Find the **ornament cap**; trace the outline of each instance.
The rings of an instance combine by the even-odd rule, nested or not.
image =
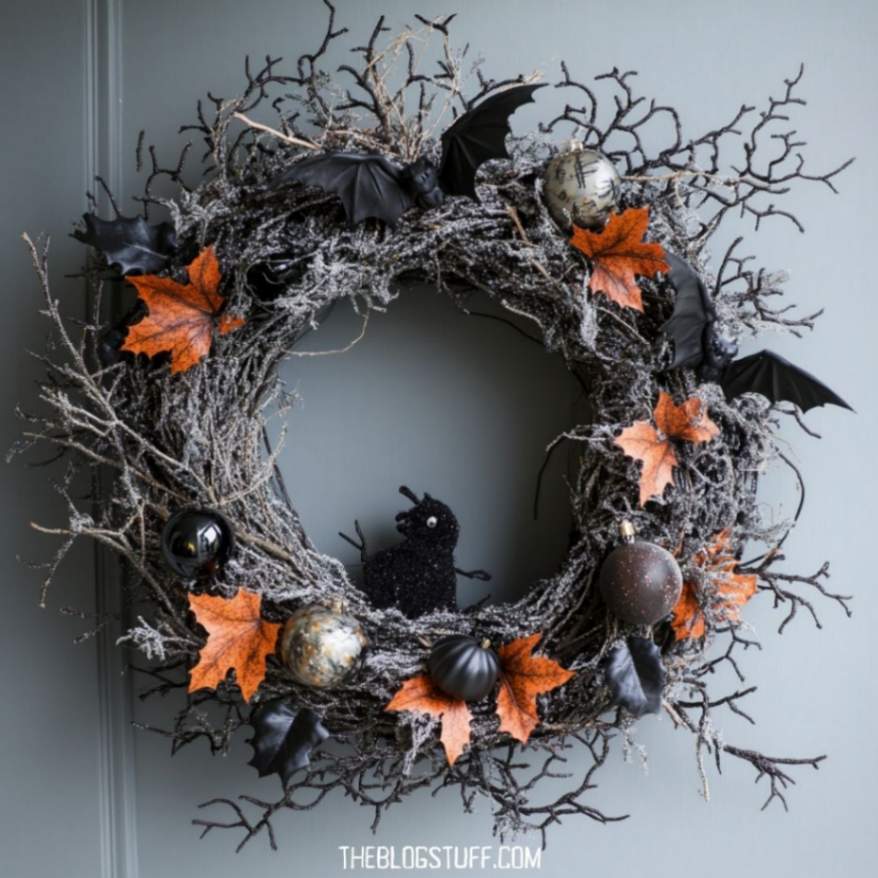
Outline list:
[[[633,542],[635,537],[635,528],[631,521],[626,519],[619,523],[619,533],[622,540],[627,543]]]

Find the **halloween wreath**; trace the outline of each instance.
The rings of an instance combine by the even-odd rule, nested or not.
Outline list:
[[[194,187],[183,172],[191,144],[168,166],[140,138],[136,158],[147,174],[140,215],[126,218],[101,180],[115,218],[87,214],[75,234],[91,248],[85,275],[93,306],[87,323],[67,321],[49,287],[45,246],[29,241],[54,334],[41,387],[42,414],[27,414],[26,442],[48,444],[71,459],[60,489],[69,513],[65,526],[41,529],[64,536],[41,597],[73,541],[88,537],[120,555],[138,615],[120,641],[145,655],[153,692],[184,698],[168,735],[175,749],[203,738],[219,754],[249,727],[257,771],[282,779],[277,796],[215,799],[196,825],[241,829],[242,845],[264,830],[274,848],[277,812],[312,807],[335,789],[374,811],[374,827],[388,808],[421,787],[458,788],[465,810],[486,799],[500,832],[539,831],[571,813],[611,821],[589,798],[615,735],[630,742],[635,720],[659,709],[694,737],[698,772],[707,794],[707,761],[735,757],[750,763],[781,804],[794,766],[817,767],[824,757],[775,758],[725,742],[716,711],[743,713],[747,688],[715,694],[712,672],[726,664],[743,680],[737,653],[754,643],[741,617],[745,602],[762,593],[785,613],[780,631],[802,610],[818,621],[812,595],[848,604],[826,588],[827,564],[811,575],[786,571],[782,546],[795,520],[769,525],[757,514],[757,482],[769,463],[779,459],[805,485],[775,436],[783,413],[798,421],[813,405],[846,403],[814,377],[769,351],[737,358],[736,339],[770,329],[801,333],[816,320],[779,304],[784,274],[754,266],[739,236],[714,260],[708,242],[729,219],[801,223],[780,204],[792,186],[812,181],[829,187],[850,161],[824,174],[809,171],[788,117],[799,104],[800,70],[762,110],[743,105],[726,124],[698,136],[685,136],[678,111],[635,94],[635,74],[614,69],[589,84],[575,80],[564,63],[553,90],[533,77],[494,81],[475,67],[470,90],[445,20],[422,19],[389,38],[383,19],[334,76],[321,69],[329,50],[345,33],[328,2],[328,24],[321,45],[285,72],[278,57],[246,69],[246,89],[235,100],[209,96],[185,130],[204,139],[206,169]],[[514,603],[456,608],[455,591],[456,565],[457,520],[444,502],[405,487],[398,546],[373,554],[359,524],[345,537],[362,552],[362,581],[308,540],[266,440],[266,418],[291,404],[277,368],[332,303],[347,299],[363,318],[392,304],[410,279],[429,282],[464,308],[472,290],[482,291],[530,327],[588,389],[594,416],[555,439],[578,449],[571,495],[574,530],[564,564]],[[527,136],[511,137],[510,118],[518,107],[559,95],[564,110]],[[74,480],[82,467],[110,472],[94,508],[83,508]],[[108,302],[121,296],[120,277],[137,292],[135,309],[108,323]],[[561,773],[571,780],[561,795],[540,793]],[[149,223],[155,208],[167,210],[166,222]],[[170,180],[175,196],[156,194]]]

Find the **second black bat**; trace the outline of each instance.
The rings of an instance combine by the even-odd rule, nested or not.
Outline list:
[[[398,165],[385,156],[365,153],[331,152],[297,161],[278,181],[282,184],[294,182],[317,187],[339,196],[350,224],[355,225],[369,218],[378,218],[392,227],[405,211],[417,205],[423,208],[437,207],[447,195],[461,195],[476,199],[475,174],[480,165],[487,160],[509,158],[504,140],[510,132],[509,117],[518,107],[533,100],[532,93],[543,85],[517,85],[491,95],[457,118],[441,136],[442,152],[438,167],[424,155],[406,166]]]
[[[666,259],[671,267],[667,277],[677,293],[672,317],[663,325],[663,330],[673,343],[674,349],[671,368],[689,367],[696,369],[701,379],[719,383],[728,400],[746,393],[760,393],[772,402],[789,401],[805,412],[814,407],[830,404],[850,409],[850,405],[816,377],[768,349],[736,360],[738,349],[734,341],[721,337],[716,326],[717,318],[713,303],[699,276],[687,262],[674,254],[666,253]]]

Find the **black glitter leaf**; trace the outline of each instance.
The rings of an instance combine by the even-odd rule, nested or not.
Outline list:
[[[613,703],[621,706],[636,717],[649,713],[657,713],[661,706],[662,692],[665,682],[665,673],[661,660],[660,649],[650,640],[639,637],[630,637],[611,650],[605,661],[605,676],[613,698]]]
[[[277,699],[258,706],[251,715],[250,722],[256,732],[250,742],[255,754],[248,764],[254,766],[261,777],[275,772],[279,775],[285,788],[296,771],[309,765],[312,750],[329,737],[329,733],[315,713],[309,709],[295,707],[289,699]]]
[[[121,274],[153,274],[163,269],[176,248],[176,237],[172,225],[166,222],[150,225],[142,217],[130,218],[120,217],[114,220],[103,220],[93,214],[86,213],[82,217],[87,229],[75,231],[73,237],[101,252],[109,265],[117,267]]]

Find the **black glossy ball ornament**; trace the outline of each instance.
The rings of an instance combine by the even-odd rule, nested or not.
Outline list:
[[[233,531],[228,521],[215,510],[189,508],[178,511],[167,522],[161,534],[161,547],[164,560],[174,572],[185,579],[192,579],[212,575],[226,562],[234,546]]]
[[[490,641],[480,641],[467,635],[449,635],[436,642],[429,657],[428,666],[430,677],[437,687],[449,696],[466,701],[477,701],[488,695],[494,687],[500,672],[500,661],[495,651],[490,648]]]
[[[633,526],[624,521],[621,528],[624,542],[613,550],[603,563],[599,576],[599,587],[605,603],[617,618],[632,625],[653,625],[669,614],[678,601],[682,588],[682,574],[676,560],[668,551],[652,543],[634,539]]]

